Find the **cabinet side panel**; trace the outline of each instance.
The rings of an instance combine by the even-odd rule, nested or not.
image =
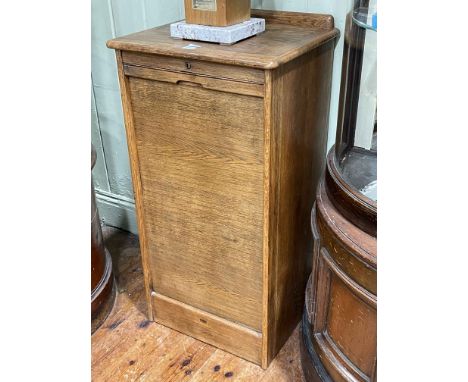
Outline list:
[[[128,149],[130,157],[130,162],[134,192],[139,235],[140,246],[142,261],[142,266],[144,277],[145,290],[149,320],[153,320],[153,312],[151,296],[152,284],[150,272],[150,262],[148,250],[145,219],[145,214],[143,206],[139,159],[136,141],[133,113],[129,85],[128,77],[124,74],[122,58],[122,52],[116,49],[116,56],[118,71],[124,117],[126,129],[127,141]]]
[[[311,271],[312,251],[312,237],[310,225],[310,215],[315,198],[316,189],[325,164],[327,138],[334,42],[330,42],[278,68],[274,74],[272,94],[272,139],[276,140],[276,144],[272,143],[272,148],[278,151],[271,154],[272,161],[276,160],[279,167],[278,171],[271,170],[271,197],[276,205],[271,207],[270,224],[271,236],[275,243],[270,243],[269,285],[272,289],[269,296],[268,357],[269,363],[281,348],[301,318],[307,279]]]
[[[153,288],[156,293],[261,332],[262,304],[263,158],[263,98],[215,91],[185,84],[173,84],[131,77],[130,84],[140,167]]]

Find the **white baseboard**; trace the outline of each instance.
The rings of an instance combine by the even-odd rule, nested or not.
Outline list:
[[[119,228],[133,233],[138,234],[135,210],[135,204],[133,200],[122,196],[99,190],[96,190],[96,194],[97,204],[101,221],[105,224],[110,226]]]

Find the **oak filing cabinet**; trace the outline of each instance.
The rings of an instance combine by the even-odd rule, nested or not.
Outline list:
[[[325,163],[333,54],[338,32],[330,15],[252,10],[252,17],[266,18],[267,32],[230,46],[170,39],[168,25],[108,41],[108,46],[116,52],[135,196],[146,290],[150,319],[240,356],[266,368],[281,348],[301,318],[306,282],[311,270],[312,240],[310,230],[310,214],[317,184]]]

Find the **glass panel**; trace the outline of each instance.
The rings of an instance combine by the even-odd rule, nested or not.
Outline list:
[[[343,63],[337,136],[335,149],[339,165],[344,179],[364,196],[377,202],[377,79],[376,75],[377,63],[377,0],[354,0],[352,8],[348,14],[346,24],[343,58]]]

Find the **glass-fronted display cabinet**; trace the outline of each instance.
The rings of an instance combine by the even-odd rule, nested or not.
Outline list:
[[[377,66],[377,1],[355,0],[352,11],[348,14],[344,36],[344,44],[340,103],[335,151],[338,167],[344,179],[366,202],[373,204],[377,202],[377,80],[376,72]]]

